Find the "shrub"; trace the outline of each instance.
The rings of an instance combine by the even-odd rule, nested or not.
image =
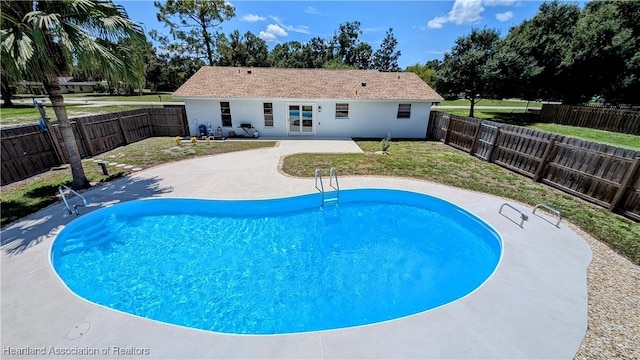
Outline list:
[[[391,144],[391,137],[389,133],[381,142],[381,147],[382,151],[386,153]]]

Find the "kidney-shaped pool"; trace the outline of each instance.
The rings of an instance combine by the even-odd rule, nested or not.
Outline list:
[[[69,289],[86,300],[128,313],[160,321],[194,328],[234,334],[278,334],[342,328],[385,321],[429,310],[466,296],[482,285],[497,268],[502,252],[501,238],[494,229],[466,210],[438,198],[406,191],[379,189],[341,190],[339,204],[321,206],[321,194],[262,200],[213,200],[158,198],[132,201],[96,210],[69,223],[56,238],[51,249],[52,266]]]

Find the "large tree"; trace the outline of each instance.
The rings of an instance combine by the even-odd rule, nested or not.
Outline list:
[[[381,44],[380,48],[373,54],[373,68],[383,72],[390,72],[399,71],[400,69],[397,62],[401,54],[400,50],[395,50],[398,43],[397,39],[393,36],[393,29],[389,28],[384,39]]]
[[[636,1],[594,1],[588,3],[577,21],[570,45],[564,53],[562,65],[570,77],[575,94],[573,98],[579,101],[585,101],[596,95],[603,96],[607,102],[618,103],[636,103],[640,101],[640,2]]]
[[[72,70],[79,73],[99,70],[107,80],[123,79],[127,82],[136,83],[143,74],[135,70],[140,62],[137,52],[125,49],[129,41],[144,42],[144,34],[138,24],[129,19],[124,8],[109,1],[95,0],[56,0],[12,1],[4,0],[0,2],[1,10],[1,50],[3,71],[27,80],[41,81],[44,85],[55,114],[59,123],[59,127],[68,156],[73,178],[72,186],[77,189],[88,187],[89,183],[85,175],[78,149],[65,106],[58,77],[71,75]]]
[[[225,20],[229,20],[235,16],[235,8],[227,0],[167,0],[165,3],[155,0],[154,5],[158,8],[157,19],[168,27],[173,41],[166,36],[161,35],[156,31],[150,32],[151,36],[162,44],[165,50],[173,53],[196,57],[203,59],[211,66],[215,64],[216,41],[219,27]]]
[[[495,86],[495,75],[491,65],[495,50],[500,40],[498,31],[490,29],[473,29],[469,35],[458,38],[450,52],[446,53],[441,67],[436,74],[436,85],[439,91],[454,93],[464,92],[471,103],[469,116],[473,118],[475,104],[484,96],[491,95]]]
[[[580,88],[580,85],[570,80],[568,68],[562,65],[575,33],[575,26],[580,16],[580,8],[575,4],[554,2],[543,3],[534,17],[523,22],[510,30],[504,41],[501,52],[506,62],[505,67],[510,64],[531,65],[535,67],[523,70],[524,76],[508,81],[519,81],[526,90],[525,96],[547,99],[560,99],[571,104],[580,100],[575,98],[576,90]]]
[[[224,34],[219,35],[217,43],[217,50],[219,54],[219,58],[217,64],[223,66],[254,66],[263,67],[268,66],[268,51],[266,42],[249,31],[241,36],[237,29],[230,34],[229,38]]]
[[[332,40],[332,44],[334,47],[334,57],[351,66],[357,66],[357,56],[359,52],[357,49],[359,42],[359,35],[363,34],[360,28],[360,22],[355,21],[353,22],[347,22],[339,25],[339,32],[335,34]]]
[[[404,71],[406,72],[410,72],[414,73],[420,77],[423,81],[431,86],[434,86],[434,74],[437,70],[439,66],[434,66],[434,65],[415,63],[417,64],[411,65],[406,67]]]
[[[327,41],[319,37],[314,37],[303,47],[304,58],[306,62],[306,68],[322,68],[325,63],[332,58],[333,54]]]
[[[269,54],[269,63],[271,66],[285,68],[305,68],[306,66],[305,55],[303,51],[303,45],[297,41],[292,41],[276,45]]]

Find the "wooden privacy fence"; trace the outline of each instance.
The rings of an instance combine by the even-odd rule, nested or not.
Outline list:
[[[611,211],[617,211],[640,222],[640,152],[566,137],[512,125],[502,124],[486,120],[464,117],[438,112],[431,112],[427,138],[439,140],[482,159],[499,165],[528,177],[607,208]]]
[[[636,135],[640,135],[640,111],[618,109],[564,105],[554,104],[543,104],[540,114],[540,122],[553,123],[580,127],[584,127],[608,131],[626,133]]]
[[[88,157],[97,155],[121,146],[154,136],[174,136],[188,134],[188,125],[184,108],[158,108],[140,109],[121,112],[88,116],[71,119],[71,126],[73,130],[81,157]],[[1,147],[1,175],[2,185],[21,180],[48,170],[52,167],[68,162],[68,157],[64,147],[61,134],[57,123],[48,123],[48,131],[42,131],[36,123],[13,127],[8,127],[0,129]]]

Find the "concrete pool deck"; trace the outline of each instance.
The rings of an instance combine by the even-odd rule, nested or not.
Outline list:
[[[1,231],[2,309],[2,358],[150,358],[178,359],[197,358],[408,358],[572,359],[576,353],[587,330],[587,268],[591,259],[591,250],[587,243],[564,223],[556,228],[554,219],[545,215],[532,215],[530,207],[503,198],[462,190],[424,181],[399,178],[359,177],[339,177],[341,189],[364,187],[403,189],[437,196],[469,210],[498,230],[503,238],[503,257],[494,275],[482,286],[464,298],[432,310],[392,321],[352,328],[284,335],[231,335],[192,329],[133,316],[84,301],[73,294],[60,281],[48,262],[50,246],[57,233],[77,216],[67,215],[63,204],[55,204],[7,227]],[[84,193],[91,206],[80,209],[81,214],[115,203],[146,197],[186,197],[236,199],[281,197],[316,192],[313,178],[293,178],[278,172],[281,158],[289,154],[327,152],[335,153],[362,152],[352,140],[328,139],[324,140],[281,140],[279,146],[193,159],[152,168],[92,189]],[[519,228],[519,214],[505,206],[502,216],[497,211],[506,202],[525,212],[529,219]]]

